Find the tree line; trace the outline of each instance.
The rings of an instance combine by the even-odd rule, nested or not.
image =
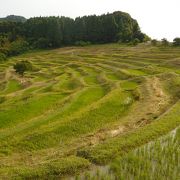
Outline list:
[[[77,17],[76,19],[72,19],[67,17],[39,17],[31,18],[25,21],[14,21],[17,17],[13,17],[13,21],[0,21],[0,59],[4,59],[8,56],[16,55],[22,53],[28,49],[41,48],[53,48],[70,45],[84,45],[89,44],[118,42],[125,43],[130,43],[135,44],[139,42],[144,42],[151,39],[147,35],[141,32],[138,22],[134,19],[128,14],[123,12],[117,11],[117,12],[105,14],[99,16],[93,15],[89,16]]]
[[[67,17],[39,17],[31,18],[24,22],[4,21],[0,22],[0,43],[1,53],[10,54],[16,54],[22,44],[24,48],[29,45],[34,48],[52,48],[59,47],[67,45],[79,44],[84,43],[107,43],[120,41],[123,42],[130,42],[137,38],[141,42],[143,42],[147,36],[141,32],[137,21],[132,18],[129,14],[122,12],[115,12],[111,14],[104,14],[100,16],[93,15],[91,16],[77,17],[76,19],[72,19]],[[9,49],[13,50],[10,52],[5,52]],[[25,49],[22,49],[23,52]]]

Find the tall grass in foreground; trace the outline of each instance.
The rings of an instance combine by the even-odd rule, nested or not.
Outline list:
[[[180,128],[176,129],[167,136],[146,145],[138,149],[127,154],[126,156],[118,158],[111,164],[111,168],[112,170],[118,178],[119,179],[138,179],[136,180],[143,179],[158,180],[162,179],[177,180],[180,175]]]
[[[89,172],[91,173],[86,173],[79,177],[76,177],[76,179],[107,179],[130,180],[178,180],[180,176],[180,128],[177,128],[167,135],[166,136],[154,141],[147,144],[126,154],[125,156],[118,157],[108,166],[101,167],[96,170]]]

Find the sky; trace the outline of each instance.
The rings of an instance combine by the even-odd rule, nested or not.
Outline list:
[[[19,15],[23,16],[27,18],[38,16],[67,16],[73,18],[80,16],[86,15],[90,15],[94,14],[98,15],[106,13],[110,13],[116,11],[121,11],[129,13],[133,18],[137,20],[140,26],[142,31],[151,37],[151,38],[158,39],[166,38],[171,41],[176,37],[180,37],[180,0],[0,0],[0,17],[4,17],[8,15]]]

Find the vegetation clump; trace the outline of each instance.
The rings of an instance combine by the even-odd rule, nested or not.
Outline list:
[[[19,40],[13,41],[10,45],[8,51],[8,55],[10,56],[19,55],[17,54],[22,54],[22,53],[27,51],[29,49],[29,45],[27,41],[20,39]]]
[[[162,46],[169,46],[170,45],[169,41],[165,38],[164,38],[161,40]]]
[[[0,62],[5,61],[7,58],[5,54],[1,53],[0,54]]]
[[[76,44],[74,45],[79,46],[83,46],[81,47],[89,45],[92,43],[88,41],[89,42],[82,41],[78,41],[74,43]]]
[[[40,48],[44,49],[47,48],[53,48],[70,45],[85,46],[91,43],[95,44],[100,43],[108,43],[122,41],[120,42],[125,43],[134,42],[131,44],[136,44],[139,42],[143,42],[148,40],[148,36],[141,32],[140,28],[137,21],[132,18],[129,14],[122,12],[118,11],[110,14],[104,14],[100,16],[94,16],[96,15],[88,16],[78,17],[74,20],[70,18],[66,17],[37,17],[23,20],[22,17],[12,16],[8,17],[2,21],[0,19],[0,49],[6,49],[8,53],[7,54],[8,56],[17,55],[29,49]]]
[[[156,39],[152,39],[154,40],[151,40],[151,44],[154,46],[157,46],[158,42]]]
[[[111,162],[109,166],[107,166],[105,171],[105,167],[99,167],[95,170],[84,173],[80,176],[77,176],[77,178],[82,179],[88,174],[90,180],[91,179],[135,179],[137,180],[142,179],[151,179],[155,180],[164,179],[178,179],[179,175],[179,157],[180,153],[179,152],[180,132],[180,128],[177,128],[166,135],[160,138],[130,152],[118,157]]]
[[[179,39],[178,37],[173,40],[173,45],[176,46],[180,46],[180,37]]]
[[[178,145],[180,141],[180,132],[179,134],[180,129],[178,129],[176,133],[176,130],[164,137],[148,144],[129,153],[122,157],[117,158],[111,165],[111,169],[115,174],[115,176],[119,179],[152,179],[156,180],[163,179],[177,179],[178,177],[178,171],[179,167],[178,158],[179,156]]]
[[[15,68],[16,73],[18,73],[23,76],[25,71],[31,71],[32,69],[32,64],[28,61],[19,61],[21,62],[17,62],[14,66],[14,70]]]

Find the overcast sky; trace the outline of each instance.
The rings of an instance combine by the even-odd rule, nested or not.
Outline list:
[[[121,11],[128,12],[133,18],[137,19],[142,30],[144,32],[153,38],[161,39],[165,37],[171,41],[174,37],[180,37],[180,0],[0,0],[0,17],[2,17],[13,14],[23,16],[27,18],[37,16],[48,16],[52,15],[57,16],[66,16],[74,18],[78,16],[97,14],[97,15],[109,12],[117,11]]]

